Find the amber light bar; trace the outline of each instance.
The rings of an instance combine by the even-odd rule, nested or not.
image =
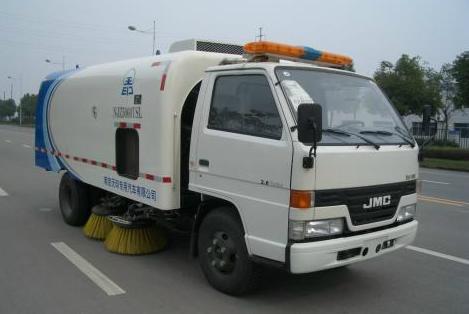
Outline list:
[[[296,46],[279,43],[264,41],[260,41],[258,42],[252,42],[245,44],[243,48],[245,53],[258,55],[263,54],[275,55],[275,56],[292,58],[304,60],[321,62],[341,66],[346,66],[352,64],[353,60],[348,56],[317,50],[313,48],[304,46]]]

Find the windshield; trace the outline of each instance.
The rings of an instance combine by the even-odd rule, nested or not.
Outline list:
[[[319,144],[369,144],[367,140],[380,144],[401,144],[408,143],[411,137],[394,108],[375,83],[371,80],[350,75],[307,69],[280,67],[276,69],[276,74],[281,83],[282,88],[295,116],[299,105],[303,103],[319,103],[322,108],[323,137]]]

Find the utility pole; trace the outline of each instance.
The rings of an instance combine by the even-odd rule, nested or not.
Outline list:
[[[153,49],[152,54],[154,57],[155,53],[155,49],[156,35],[156,22],[157,21],[153,20]]]
[[[16,80],[16,77],[10,76],[6,77],[10,80],[10,97],[13,101],[13,81]],[[20,125],[22,124],[21,113],[21,104],[19,104],[19,108],[20,110],[19,115],[20,121]],[[21,78],[20,85],[22,85],[22,76]],[[4,96],[5,98],[5,95]]]
[[[21,102],[22,98],[23,88],[22,83],[23,85],[22,78],[22,74],[20,74],[19,77],[19,84],[20,88],[19,89],[20,93],[19,98],[19,118],[20,126],[22,126],[22,106]]]
[[[259,35],[256,36],[256,40],[258,37],[260,42],[261,41],[263,40],[263,37],[265,37],[265,34],[262,33],[263,28],[261,27],[259,27]]]

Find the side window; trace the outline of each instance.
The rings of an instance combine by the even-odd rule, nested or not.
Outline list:
[[[264,75],[237,75],[235,76],[221,76],[216,79],[214,89],[210,111],[209,118],[208,128],[275,139],[280,139],[282,132],[282,124],[268,81]]]
[[[116,131],[115,141],[116,153],[116,168],[118,175],[133,179],[137,179],[139,174],[139,138],[137,130],[133,129],[122,128],[118,128]]]

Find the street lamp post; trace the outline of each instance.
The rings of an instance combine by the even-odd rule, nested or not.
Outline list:
[[[10,99],[13,99],[13,82],[15,79],[14,77],[10,76],[6,77],[10,80]]]
[[[50,64],[61,65],[62,65],[62,71],[65,71],[65,56],[62,56],[62,62],[54,62],[49,59],[45,59],[45,62]]]
[[[8,76],[8,78],[10,81],[10,98],[13,99],[13,81],[17,79],[16,78],[12,76]],[[19,119],[20,127],[22,124],[22,111],[21,100],[21,96],[20,94],[20,98],[18,106],[19,106]],[[20,83],[22,86],[22,79],[20,76]],[[21,95],[21,92],[20,93]]]
[[[155,55],[156,51],[155,49],[156,47],[156,22],[157,21],[153,20],[153,29],[141,30],[134,26],[130,25],[129,24],[128,28],[130,31],[134,31],[145,34],[152,34],[153,38],[152,55]]]

